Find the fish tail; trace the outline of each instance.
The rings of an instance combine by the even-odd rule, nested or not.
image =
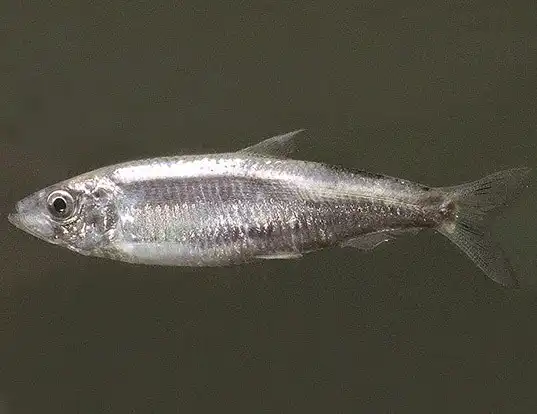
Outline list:
[[[492,217],[520,194],[525,185],[526,177],[531,169],[523,167],[497,172],[476,181],[451,187],[444,187],[439,189],[448,195],[448,199],[452,204],[452,213],[437,230],[465,252],[479,268],[483,270],[488,277],[500,284],[512,287],[518,285],[518,281],[503,251],[497,242],[493,240],[490,230],[490,222]]]

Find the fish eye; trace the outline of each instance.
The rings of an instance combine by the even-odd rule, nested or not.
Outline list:
[[[62,190],[58,190],[51,192],[47,199],[47,207],[52,216],[58,219],[64,220],[70,218],[73,214],[75,210],[75,202],[72,196],[69,192]]]

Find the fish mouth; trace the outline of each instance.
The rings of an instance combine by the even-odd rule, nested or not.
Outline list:
[[[27,227],[23,225],[20,214],[16,213],[11,213],[9,214],[8,215],[8,220],[11,224],[20,229],[24,231],[28,231]]]
[[[34,214],[15,212],[8,215],[8,221],[13,225],[21,230],[30,234],[35,237],[45,241],[53,243],[52,237],[54,232],[51,226],[42,218]]]

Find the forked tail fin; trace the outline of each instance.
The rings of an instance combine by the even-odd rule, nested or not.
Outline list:
[[[518,286],[518,281],[500,246],[492,238],[489,226],[490,220],[496,211],[507,204],[513,201],[525,186],[525,179],[531,169],[523,167],[498,172],[476,181],[451,187],[446,187],[439,189],[448,194],[457,205],[454,221],[441,226],[438,230],[455,244],[471,258],[477,266],[483,270],[488,277],[505,286]]]

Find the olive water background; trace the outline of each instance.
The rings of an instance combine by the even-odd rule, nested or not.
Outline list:
[[[232,268],[192,269],[136,266],[80,256],[36,239],[10,226],[6,216],[18,199],[47,185],[103,165],[147,156],[240,149],[269,136],[299,128],[309,129],[297,156],[397,176],[432,185],[449,185],[474,179],[503,168],[522,165],[537,168],[537,7],[534,2],[437,2],[376,0],[361,2],[158,2],[7,2],[3,5],[0,98],[1,217],[0,224],[0,412],[23,413],[380,412],[535,412],[537,408],[537,172],[532,173],[527,191],[495,224],[495,231],[520,274],[524,289],[512,292],[493,283],[448,241],[433,232],[403,238],[369,253],[339,248],[311,254],[298,261],[273,261]]]

